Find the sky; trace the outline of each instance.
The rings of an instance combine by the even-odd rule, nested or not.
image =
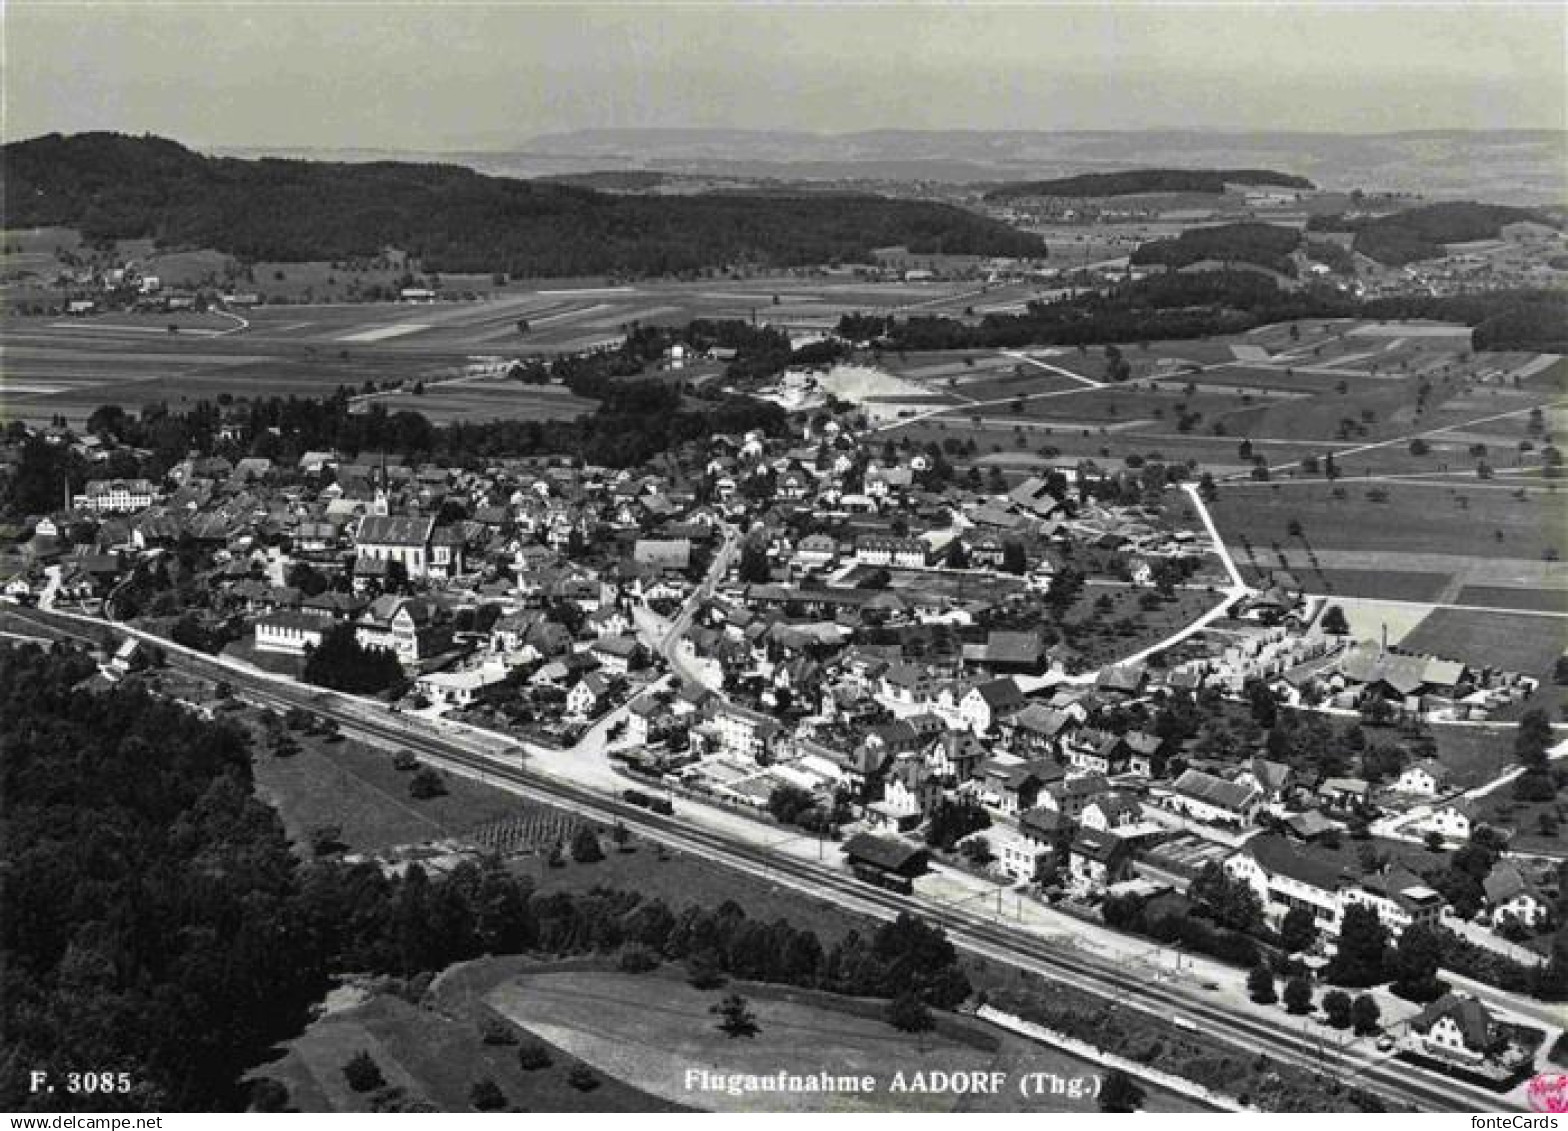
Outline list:
[[[297,147],[432,150],[515,145],[533,136],[588,128],[715,127],[842,133],[870,129],[1066,130],[1179,128],[1360,133],[1428,129],[1565,128],[1568,124],[1568,5],[1515,2],[1446,4],[1120,3],[1082,4],[878,3],[538,4],[516,3],[72,3],[8,0],[4,8],[3,129],[6,139],[98,129],[165,135],[197,147]]]

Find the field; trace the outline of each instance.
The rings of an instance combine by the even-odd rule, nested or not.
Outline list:
[[[1323,568],[1356,569],[1359,564],[1348,554],[1376,552],[1378,560],[1366,563],[1369,568],[1453,573],[1453,558],[1486,560],[1474,583],[1517,578],[1532,585],[1539,582],[1545,551],[1568,552],[1561,499],[1552,491],[1514,489],[1469,481],[1443,486],[1394,481],[1360,482],[1345,480],[1288,485],[1224,484],[1209,509],[1233,553],[1249,541],[1263,557],[1276,541],[1296,558],[1317,550]],[[1300,525],[1301,535],[1290,535],[1292,521]],[[1329,551],[1349,552],[1331,558]]]
[[[1365,598],[1410,601],[1436,601],[1450,583],[1450,575],[1443,573],[1427,573],[1416,571],[1384,571],[1373,569],[1324,569],[1319,573],[1306,568],[1296,575],[1305,583],[1321,582],[1321,590],[1327,594],[1347,594]],[[1259,570],[1244,571],[1244,576],[1250,572],[1253,576],[1248,579],[1256,581]],[[1301,554],[1291,553],[1293,567]]]
[[[1487,585],[1465,585],[1459,592],[1458,603],[1477,606],[1568,614],[1568,589],[1559,588],[1547,589],[1526,589],[1511,587]]]
[[[446,795],[419,801],[408,796],[408,775],[393,768],[390,754],[349,740],[326,742],[312,738],[300,738],[301,752],[291,757],[277,758],[260,745],[252,761],[258,794],[277,808],[292,842],[307,854],[311,829],[336,825],[341,831],[338,839],[350,852],[367,853],[399,845],[465,837],[471,830],[501,818],[547,810],[511,794],[468,779],[446,775]]]
[[[1565,853],[1563,829],[1568,822],[1568,802],[1558,799],[1552,801],[1526,802],[1515,800],[1510,785],[1478,798],[1477,805],[1482,822],[1510,833],[1510,846],[1521,852],[1531,852],[1562,859]],[[1525,944],[1548,954],[1552,936],[1539,936]]]
[[[1381,640],[1385,637],[1390,645],[1402,645],[1404,637],[1414,629],[1429,612],[1429,606],[1401,601],[1385,601],[1354,597],[1336,597],[1325,603],[1325,607],[1336,605],[1343,611],[1350,629],[1350,637],[1355,640]]]
[[[718,1032],[708,1008],[722,992],[696,990],[667,969],[640,976],[609,972],[593,959],[550,965],[517,955],[461,963],[441,973],[417,1005],[374,987],[339,990],[328,1012],[251,1074],[285,1083],[294,1109],[302,1111],[470,1110],[469,1089],[480,1078],[493,1078],[514,1111],[649,1112],[692,1110],[1018,1110],[1017,1077],[1027,1071],[1060,1079],[1064,1094],[1036,1098],[1037,1110],[1094,1110],[1093,1088],[1097,1066],[963,1017],[943,1016],[936,1032],[914,1037],[897,1032],[881,1019],[882,1004],[766,985],[740,984],[761,1029],[751,1040],[731,1040]],[[865,1097],[740,1095],[686,1088],[686,1071],[693,1068],[715,1072],[872,1074],[877,1091]],[[888,1090],[895,1072],[971,1069],[1006,1072],[1009,1084],[1000,1096],[969,1097]],[[519,1068],[515,1046],[485,1044],[479,1027],[504,1016],[521,1041],[545,1046],[553,1063],[532,1072]],[[362,1049],[372,1055],[392,1092],[356,1093],[347,1087],[341,1067]],[[1145,1109],[1156,1112],[1201,1110],[1187,1099],[1150,1087]],[[597,1085],[586,1091],[572,1087],[567,1076],[579,1064],[591,1068]]]
[[[760,986],[742,986],[761,1031],[752,1039],[734,1040],[719,1032],[708,1009],[721,996],[670,978],[586,971],[552,972],[545,970],[497,987],[486,999],[499,1012],[604,1072],[670,1102],[725,1111],[974,1111],[1018,1109],[1016,1087],[999,1096],[967,1097],[890,1089],[896,1073],[1008,1070],[1022,1067],[1082,1082],[1079,1096],[1048,1096],[1034,1101],[1044,1110],[1093,1110],[1093,1065],[971,1022],[954,1022],[916,1039],[893,1029],[872,1009],[822,995],[806,995]],[[878,1085],[872,1094],[742,1094],[688,1089],[685,1078],[688,1068],[705,1068],[717,1074],[796,1074],[871,1075]],[[1195,1106],[1152,1092],[1150,1110],[1193,1110]]]
[[[8,313],[0,318],[6,349],[0,373],[0,419],[45,423],[58,414],[79,426],[99,405],[118,402],[133,410],[150,403],[188,404],[198,400],[272,395],[322,395],[342,385],[440,380],[530,354],[548,355],[617,343],[632,323],[682,325],[694,319],[763,319],[801,331],[825,330],[849,310],[961,312],[983,288],[977,283],[874,283],[851,279],[793,276],[609,285],[603,279],[518,283],[487,290],[473,300],[423,304],[322,302],[267,305],[227,315],[107,314],[72,317]],[[439,421],[465,416],[557,419],[574,414],[583,405],[551,398],[552,390],[532,390],[526,398],[504,386],[474,382],[418,404],[400,397],[398,407],[417,407]],[[277,265],[287,279],[311,272],[311,265]],[[45,234],[25,241],[24,247],[53,248]],[[36,250],[18,254],[52,258],[52,251]],[[0,292],[0,301],[17,298],[12,288]]]
[[[1515,764],[1510,752],[1511,738],[1494,730],[1449,726],[1433,726],[1428,732],[1436,742],[1436,757],[1454,776],[1454,784],[1466,789],[1474,788],[1492,780]]]
[[[770,922],[783,917],[798,928],[812,930],[828,945],[853,928],[865,933],[872,929],[871,921],[827,903],[800,898],[799,893],[715,864],[698,856],[665,849],[634,836],[629,843],[630,851],[616,851],[605,841],[606,859],[592,863],[577,863],[568,856],[559,868],[549,867],[543,855],[514,857],[508,865],[516,873],[532,878],[540,892],[586,891],[599,887],[639,892],[647,899],[661,899],[675,912],[695,902],[714,907],[730,899],[743,908],[750,919]]]
[[[1142,608],[1141,598],[1150,591],[1121,586],[1087,584],[1079,598],[1062,619],[1067,642],[1083,654],[1085,667],[1091,669],[1120,660],[1155,644],[1174,633],[1217,603],[1218,597],[1202,590],[1178,589],[1174,600],[1163,602],[1152,609]],[[1108,609],[1097,607],[1105,596],[1110,598]]]
[[[419,412],[438,425],[460,420],[481,421],[496,419],[549,420],[570,420],[593,410],[596,402],[575,396],[562,386],[526,385],[501,376],[461,380],[426,386],[423,393],[399,392],[376,397],[374,402],[385,406],[389,412],[408,411]]]
[[[1132,455],[1195,462],[1219,477],[1246,477],[1256,456],[1275,469],[1276,478],[1291,480],[1303,458],[1333,453],[1345,480],[1384,474],[1473,477],[1479,449],[1499,475],[1531,474],[1543,436],[1568,425],[1561,400],[1568,364],[1551,356],[1513,353],[1470,354],[1466,328],[1440,324],[1327,321],[1269,326],[1229,338],[1123,344],[1130,380],[1096,389],[1082,380],[1103,381],[1108,371],[1103,348],[1034,350],[1046,369],[993,350],[882,359],[891,371],[978,404],[887,426],[907,429],[915,440],[971,439],[981,451],[1014,459],[1037,453],[1070,461],[1082,456],[1117,463]],[[1409,438],[1425,433],[1426,453],[1409,452]],[[1530,420],[1536,408],[1543,410],[1539,426]]]
[[[588,1092],[573,1087],[566,1077],[577,1062],[563,1050],[551,1047],[551,1066],[526,1072],[518,1064],[515,1046],[485,1044],[480,1035],[481,1019],[494,1015],[472,995],[433,992],[439,1009],[421,1008],[389,993],[377,994],[361,1005],[327,1014],[283,1047],[279,1060],[255,1069],[252,1075],[280,1080],[289,1090],[292,1108],[312,1112],[364,1112],[376,1110],[375,1093],[356,1093],[347,1086],[342,1065],[362,1050],[370,1054],[390,1086],[401,1091],[389,1109],[470,1112],[469,1091],[475,1081],[488,1076],[497,1083],[513,1110],[635,1112],[671,1111],[679,1108],[611,1077],[599,1076],[598,1085]]]
[[[1432,611],[1400,644],[1405,650],[1461,659],[1474,666],[1489,666],[1548,680],[1554,663],[1568,648],[1568,618],[1439,608]]]

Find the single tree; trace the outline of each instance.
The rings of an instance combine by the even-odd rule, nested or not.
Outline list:
[[[409,780],[409,793],[411,797],[421,800],[432,799],[443,795],[447,792],[445,784],[439,772],[429,766],[418,769]]]
[[[1341,986],[1361,987],[1374,985],[1384,980],[1387,961],[1387,930],[1374,909],[1358,904],[1348,908],[1344,914],[1336,953],[1326,970],[1327,979]]]
[[[1281,944],[1288,953],[1296,953],[1308,950],[1316,943],[1318,934],[1315,919],[1311,911],[1303,907],[1297,906],[1290,909],[1286,914],[1281,924],[1280,933]]]
[[[482,1112],[499,1111],[507,1105],[507,1098],[493,1079],[489,1077],[484,1077],[474,1082],[470,1089],[469,1096],[470,1105],[476,1110]]]
[[[578,827],[571,840],[570,850],[573,860],[580,863],[592,863],[604,860],[604,854],[597,835],[591,827],[584,825]]]
[[[1379,1031],[1381,1013],[1376,1001],[1370,994],[1360,994],[1352,1004],[1352,1022],[1356,1033],[1360,1035],[1370,1034]]]
[[[347,1083],[353,1091],[362,1093],[373,1091],[385,1085],[385,1079],[377,1064],[367,1051],[361,1050],[345,1063],[342,1069]]]
[[[1394,993],[1409,1000],[1424,1003],[1436,1000],[1444,991],[1444,985],[1436,978],[1444,949],[1442,936],[1434,928],[1424,925],[1414,925],[1403,931],[1397,945],[1392,950],[1389,965],[1393,981],[1391,988]]]
[[[1321,1005],[1329,1025],[1337,1029],[1347,1029],[1353,1024],[1353,1001],[1349,994],[1342,990],[1335,989],[1325,994],[1322,1000]]]
[[[518,1048],[517,1057],[519,1068],[525,1071],[537,1071],[548,1067],[553,1063],[553,1059],[547,1047],[535,1040],[522,1045]]]
[[[1340,606],[1336,604],[1329,607],[1323,614],[1320,624],[1322,632],[1333,635],[1347,635],[1350,630],[1347,617]]]
[[[1249,995],[1255,1003],[1266,1005],[1276,1003],[1277,997],[1273,974],[1265,965],[1257,965],[1248,974],[1247,985]]]
[[[487,1016],[482,1019],[480,1026],[481,1038],[485,1044],[503,1046],[518,1044],[517,1030],[509,1023],[498,1016]]]
[[[730,1038],[752,1038],[760,1031],[754,1015],[750,1010],[746,999],[737,993],[730,993],[721,1001],[710,1008],[710,1012],[720,1018],[717,1027]]]
[[[1313,1005],[1313,993],[1310,981],[1306,978],[1298,975],[1291,978],[1286,982],[1283,994],[1283,1001],[1289,1013],[1296,1015],[1303,1015],[1311,1012]]]

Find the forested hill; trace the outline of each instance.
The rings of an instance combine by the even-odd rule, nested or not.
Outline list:
[[[1134,250],[1130,260],[1133,265],[1160,264],[1176,270],[1203,261],[1251,263],[1288,276],[1295,276],[1296,270],[1289,256],[1301,242],[1301,234],[1293,228],[1254,222],[1187,229],[1177,237],[1144,243]]]
[[[1149,193],[1185,192],[1218,194],[1224,192],[1227,184],[1264,186],[1308,190],[1316,188],[1313,183],[1305,178],[1272,170],[1254,169],[1143,169],[1117,172],[1085,174],[1052,180],[1004,183],[987,193],[986,199],[999,200],[1033,196],[1049,196],[1079,198],[1110,197]]]
[[[164,245],[213,248],[249,260],[303,261],[373,255],[392,245],[419,257],[425,269],[437,271],[503,271],[523,277],[613,273],[659,275],[746,262],[780,267],[866,259],[873,248],[902,244],[913,252],[1044,257],[1043,240],[953,206],[851,194],[648,196],[610,195],[568,185],[490,177],[457,166],[393,163],[349,164],[205,157],[163,138],[92,133],[69,136],[51,135],[5,145],[3,152],[8,227],[70,226],[92,239],[152,237]]]
[[[1373,218],[1348,219],[1334,216],[1313,217],[1308,228],[1316,230],[1350,230],[1355,233],[1354,250],[1386,265],[1397,266],[1420,260],[1440,257],[1445,254],[1445,245],[1497,238],[1505,225],[1522,222],[1533,222],[1555,227],[1551,219],[1542,213],[1522,208],[1467,202],[1442,202]]]

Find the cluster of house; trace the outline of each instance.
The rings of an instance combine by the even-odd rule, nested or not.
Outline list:
[[[1068,677],[1061,647],[1046,648],[1038,632],[992,630],[942,656],[913,659],[905,644],[858,644],[855,629],[888,608],[837,605],[833,591],[753,586],[732,600],[718,595],[701,603],[679,653],[688,672],[715,694],[688,724],[691,744],[661,764],[707,792],[761,808],[772,786],[786,784],[846,800],[863,828],[887,834],[916,834],[942,806],[970,802],[985,808],[991,825],[982,831],[998,870],[1014,880],[1058,885],[1075,896],[1092,898],[1125,883],[1187,882],[1198,868],[1173,863],[1172,842],[1200,842],[1218,850],[1203,855],[1254,888],[1276,927],[1291,907],[1306,907],[1330,943],[1352,904],[1371,908],[1395,938],[1412,923],[1437,923],[1453,910],[1421,877],[1397,863],[1373,875],[1345,869],[1326,842],[1375,810],[1373,786],[1349,776],[1304,782],[1291,766],[1259,757],[1240,763],[1206,762],[1153,733],[1126,728],[1119,707],[1181,688],[1239,689],[1238,677],[1334,658],[1336,645],[1270,628],[1231,644],[1203,670],[1190,665],[1163,671],[1138,665],[1105,667],[1088,680]],[[1462,844],[1477,821],[1449,771],[1429,758],[1409,766],[1380,794],[1428,804],[1428,829]],[[1553,896],[1541,884],[1504,861],[1486,879],[1486,918],[1493,927],[1512,919],[1532,928],[1545,921]],[[651,701],[640,706],[656,719],[668,709]],[[918,610],[927,598],[911,594],[908,607]],[[786,726],[781,713],[790,706],[797,721]],[[910,623],[903,631],[914,642],[919,626]]]
[[[683,691],[634,699],[624,736],[652,765],[760,805],[771,781],[846,800],[869,828],[910,834],[944,805],[975,803],[991,815],[985,835],[998,869],[1019,880],[1050,879],[1082,896],[1102,892],[1148,868],[1174,837],[1206,839],[1282,915],[1298,899],[1332,932],[1350,902],[1374,906],[1393,931],[1441,913],[1441,899],[1411,876],[1318,876],[1311,842],[1372,805],[1370,785],[1351,778],[1302,783],[1276,762],[1206,763],[1125,721],[1123,706],[1180,691],[1237,693],[1255,680],[1352,703],[1373,695],[1417,708],[1496,691],[1507,676],[1300,631],[1301,593],[1280,577],[1234,612],[1243,630],[1189,640],[1163,668],[1134,663],[1082,673],[1082,657],[1063,643],[1047,646],[1028,592],[1086,550],[1113,555],[1134,585],[1151,584],[1160,558],[1200,553],[1191,535],[1146,524],[1137,510],[1070,499],[1072,476],[1054,474],[987,492],[930,481],[932,457],[917,450],[873,460],[850,433],[831,423],[782,443],[756,434],[711,437],[696,460],[633,472],[510,459],[481,470],[413,465],[393,454],[309,452],[284,466],[265,458],[190,457],[162,483],[115,478],[89,482],[68,513],[34,518],[19,547],[31,566],[12,577],[7,594],[42,601],[103,598],[142,561],[196,556],[213,616],[244,615],[256,652],[299,658],[345,626],[360,646],[396,656],[428,703],[453,710],[526,699],[535,718],[588,721],[626,699],[653,658],[636,631],[641,608],[673,613],[744,528],[744,547],[716,588],[704,589],[670,658]],[[1393,791],[1432,802],[1429,829],[1462,842],[1475,820],[1435,762],[1407,768]],[[1492,913],[1527,918],[1532,892],[1499,873]],[[1251,837],[1267,812],[1290,839]]]

